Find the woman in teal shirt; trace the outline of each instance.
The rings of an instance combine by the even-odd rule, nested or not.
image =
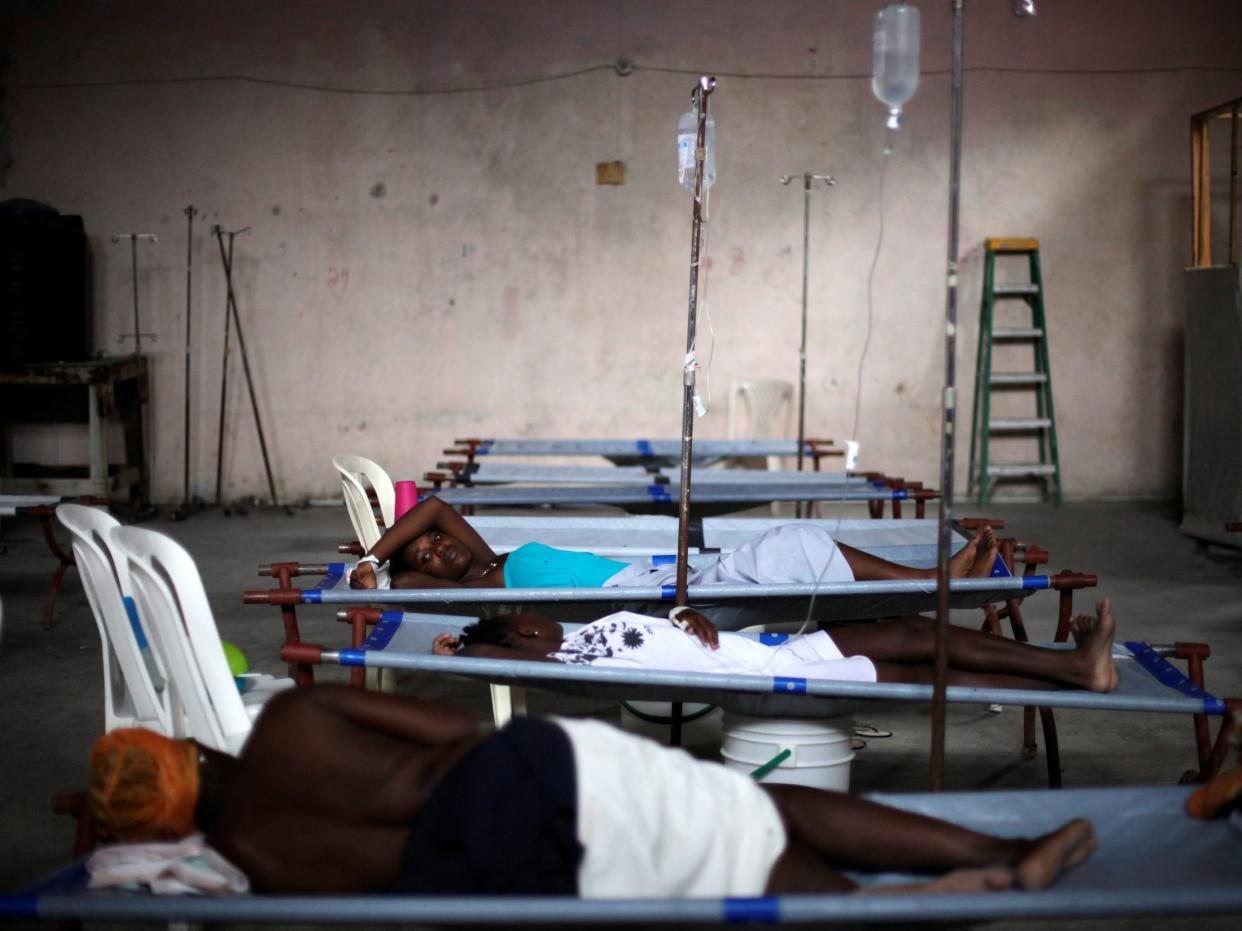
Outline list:
[[[369,589],[383,586],[385,574],[392,588],[506,587],[517,588],[568,587],[599,587],[624,570],[633,570],[633,564],[601,557],[590,553],[557,549],[540,543],[527,543],[510,553],[498,556],[465,519],[437,497],[428,498],[400,518],[357,564],[350,577],[351,587]],[[921,569],[892,563],[842,543],[827,543],[842,555],[839,568],[855,580],[934,578],[936,569]],[[992,529],[986,528],[952,558],[951,575],[987,575],[997,552]],[[781,579],[753,578],[749,581],[785,581]],[[813,581],[817,570],[812,566],[810,572]]]

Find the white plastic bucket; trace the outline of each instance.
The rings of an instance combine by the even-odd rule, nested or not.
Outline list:
[[[668,702],[646,701],[625,701],[620,705],[620,725],[623,730],[667,744],[669,739],[672,705]],[[717,707],[700,703],[686,702],[682,704],[682,734],[681,745],[687,747],[705,744],[715,746],[720,744],[722,711]]]
[[[787,749],[791,754],[759,778],[760,782],[788,783],[848,792],[850,765],[855,755],[852,749],[853,724],[850,718],[812,720],[755,718],[729,713],[724,716],[721,754],[726,766],[749,775],[772,761]]]

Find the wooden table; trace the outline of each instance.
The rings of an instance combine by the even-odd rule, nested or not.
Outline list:
[[[0,366],[0,491],[16,494],[23,493],[105,497],[136,511],[145,510],[149,501],[149,474],[145,444],[144,408],[149,396],[149,368],[146,356],[125,356],[83,361]],[[84,465],[57,465],[17,462],[13,459],[10,427],[17,423],[52,423],[74,425],[85,422],[88,429],[88,462]],[[108,446],[109,423],[119,420],[124,434],[124,461],[118,464],[109,463]]]

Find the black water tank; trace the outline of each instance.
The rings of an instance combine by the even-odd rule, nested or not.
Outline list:
[[[90,357],[89,268],[87,240],[81,216],[63,216],[52,208],[31,200],[10,200],[0,203],[0,363],[79,361]]]

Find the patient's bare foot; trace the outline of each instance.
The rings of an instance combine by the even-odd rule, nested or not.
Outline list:
[[[1003,867],[985,867],[983,868],[961,868],[953,870],[921,886],[919,891],[929,893],[966,893],[1002,891],[1012,888],[1015,883],[1015,873],[1010,869]]]
[[[1115,634],[1115,621],[1111,613],[1111,606],[1108,598],[1097,603],[1097,616],[1079,615],[1070,620],[1070,629],[1077,645],[1077,652],[1083,666],[1081,683],[1085,688],[1099,692],[1108,692],[1117,688],[1119,679],[1112,656],[1112,647]]]
[[[1093,853],[1097,845],[1093,827],[1086,819],[1077,819],[1066,824],[1057,830],[1034,840],[1029,850],[1020,857],[1015,865],[1017,884],[1025,890],[1040,890],[1052,884],[1060,874],[1081,864]]]
[[[995,532],[991,526],[985,526],[982,530],[977,554],[967,573],[968,577],[976,578],[989,576],[998,554],[998,543]]]
[[[1011,868],[1000,866],[973,868],[958,868],[927,882],[870,886],[860,887],[857,892],[867,894],[901,895],[906,894],[964,894],[984,892],[1003,891],[1013,888],[1015,881],[1015,873]]]
[[[984,530],[989,528],[980,528],[969,542],[950,558],[949,574],[952,579],[966,576],[977,557],[979,546],[984,537]]]

